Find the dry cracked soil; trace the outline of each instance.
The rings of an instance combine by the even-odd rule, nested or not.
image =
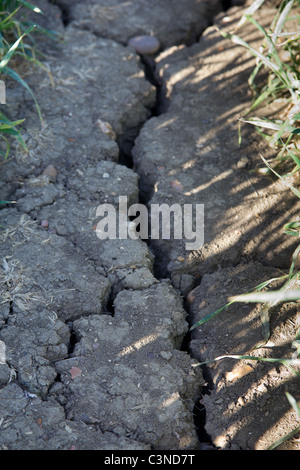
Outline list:
[[[215,25],[226,32],[233,30],[246,7],[240,4],[226,5],[218,0],[131,1],[109,0],[39,0],[34,2],[45,15],[30,14],[30,20],[59,33],[59,41],[37,33],[37,48],[42,51],[46,70],[22,65],[22,75],[35,94],[43,116],[42,124],[27,90],[7,79],[5,112],[13,119],[26,118],[23,132],[28,152],[13,143],[10,157],[1,167],[1,199],[15,202],[1,207],[0,401],[0,448],[11,450],[263,450],[300,424],[285,396],[286,391],[299,398],[298,382],[292,371],[281,363],[228,359],[213,362],[202,368],[199,364],[224,355],[254,355],[260,357],[292,357],[292,342],[299,324],[298,304],[279,305],[271,315],[271,336],[268,348],[263,347],[259,305],[236,304],[200,327],[190,330],[202,317],[222,306],[228,299],[288,270],[295,244],[280,228],[299,214],[299,200],[279,181],[256,173],[261,153],[267,158],[272,152],[251,128],[242,126],[242,143],[238,143],[237,121],[252,100],[247,91],[247,80],[255,62],[247,51],[222,38]],[[199,245],[186,249],[192,237],[154,236],[130,237],[130,228],[136,235],[135,213],[127,213],[119,202],[126,196],[127,207],[147,208],[147,216],[156,205],[202,208],[192,226]],[[118,221],[125,220],[122,236],[100,238],[98,207],[114,210]],[[127,41],[138,35],[155,36],[161,46],[153,53],[137,52]],[[243,38],[258,48],[262,38],[250,22],[241,31]],[[299,435],[278,447],[283,450],[299,450]],[[274,14],[271,5],[260,14],[259,21],[266,26]]]

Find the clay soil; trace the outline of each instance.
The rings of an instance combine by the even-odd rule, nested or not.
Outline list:
[[[296,240],[284,234],[283,225],[299,217],[299,200],[279,180],[260,174],[261,154],[270,159],[274,153],[251,127],[242,126],[242,143],[238,144],[238,119],[251,103],[247,80],[256,62],[247,51],[223,38],[215,26],[227,32],[234,30],[246,7],[236,4],[225,11],[221,1],[91,1],[41,0],[34,2],[47,14],[32,20],[60,34],[56,41],[37,33],[37,43],[49,72],[22,64],[22,75],[34,92],[42,112],[41,124],[30,94],[7,78],[5,112],[12,119],[26,118],[23,131],[28,152],[12,142],[10,158],[0,166],[1,200],[14,201],[1,207],[0,393],[0,448],[4,450],[167,450],[171,451],[230,450],[264,450],[299,426],[299,419],[287,399],[286,391],[299,401],[299,380],[293,370],[280,362],[264,362],[258,358],[295,358],[294,338],[300,325],[298,302],[279,304],[270,311],[270,337],[266,345],[263,340],[261,304],[235,303],[208,322],[191,330],[191,326],[225,304],[230,296],[244,293],[259,283],[288,273]],[[120,196],[127,196],[128,206],[139,202],[149,209],[155,204],[202,204],[204,208],[204,245],[187,251],[185,239],[133,239],[129,237],[101,240],[97,235],[97,206],[108,203],[119,210]],[[160,49],[153,54],[140,54],[127,44],[130,38],[143,34],[153,35],[159,40]],[[239,33],[257,49],[262,39],[255,27],[248,22]],[[300,436],[296,434],[279,446],[279,450],[300,450]],[[258,21],[267,26],[275,10],[270,5],[258,14]],[[230,355],[256,356],[258,360],[229,358],[213,361],[217,357]]]

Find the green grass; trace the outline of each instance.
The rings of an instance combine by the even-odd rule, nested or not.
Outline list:
[[[38,25],[29,23],[21,20],[23,10],[35,12],[38,16],[42,14],[41,10],[29,2],[22,0],[0,0],[0,79],[5,82],[5,78],[9,77],[25,88],[31,96],[35,104],[36,110],[39,116],[41,123],[43,122],[40,108],[33,92],[27,83],[21,76],[18,70],[20,61],[26,61],[32,66],[39,66],[43,67],[42,63],[37,59],[36,47],[32,38],[32,33],[37,30],[43,31]],[[6,115],[2,108],[0,115],[0,136],[5,148],[0,150],[0,154],[2,158],[2,163],[6,161],[10,153],[10,138],[16,139],[26,152],[27,148],[21,133],[20,125],[24,122],[24,119],[16,119],[12,122]],[[1,201],[2,204],[7,201]]]
[[[20,66],[24,61],[32,67],[38,66],[45,69],[44,65],[37,57],[38,53],[34,39],[33,34],[36,31],[55,37],[56,33],[45,29],[36,24],[26,21],[26,15],[22,13],[33,12],[40,16],[44,13],[41,10],[30,2],[23,0],[0,0],[0,80],[4,80],[8,77],[21,86],[25,88],[32,98],[42,126],[43,120],[40,108],[35,96],[28,84],[22,77],[19,71]],[[15,139],[26,153],[28,150],[26,144],[22,136],[22,125],[24,119],[14,119],[13,121],[8,118],[3,110],[3,104],[0,113],[0,139],[2,144],[0,150],[0,164],[5,164],[10,154],[11,148],[11,139]],[[0,205],[10,203],[14,201],[0,201]]]
[[[299,26],[300,16],[300,0],[285,0],[280,2],[269,30],[265,30],[255,19],[255,14],[263,5],[265,0],[255,0],[246,11],[234,31],[229,33],[219,30],[221,35],[235,44],[245,48],[256,58],[256,64],[249,78],[248,83],[253,95],[253,102],[239,123],[253,125],[268,145],[275,149],[275,156],[269,160],[260,155],[262,161],[264,165],[264,173],[272,173],[284,183],[293,193],[296,197],[300,198],[300,191],[296,185],[299,181],[300,159],[300,48],[300,30]],[[225,311],[234,303],[239,302],[247,303],[252,302],[260,304],[260,316],[263,340],[256,348],[266,344],[270,336],[270,308],[280,303],[300,301],[300,291],[299,287],[300,273],[296,268],[296,262],[300,252],[300,242],[293,254],[292,261],[289,272],[275,279],[269,279],[243,294],[229,298],[227,303],[215,311],[207,315],[191,327],[191,331]],[[292,358],[267,358],[251,356],[223,355],[201,364],[206,364],[229,357],[238,360],[242,359],[285,364],[296,376],[300,375],[293,367],[300,364],[300,328],[296,333],[292,345],[296,350]],[[263,37],[263,41],[259,50],[255,49],[236,33],[240,30],[247,21],[252,23]],[[272,119],[263,117],[249,116],[256,110],[267,108],[278,99],[286,106],[286,112],[284,118],[276,116]],[[291,221],[281,229],[288,236],[300,238],[300,221]],[[300,431],[300,425],[289,434],[270,446],[269,450],[274,449]],[[287,392],[287,398],[300,420],[300,410],[294,398]],[[278,290],[270,290],[270,286],[276,281],[284,281],[283,286]],[[256,84],[262,71],[267,77],[262,86]],[[291,20],[298,22],[298,27],[295,32],[288,27]],[[292,176],[296,184],[289,181]]]

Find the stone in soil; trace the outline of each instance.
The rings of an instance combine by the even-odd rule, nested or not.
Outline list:
[[[136,0],[132,2],[120,2],[116,0],[94,0],[84,4],[78,1],[56,0],[58,4],[63,6],[68,13],[69,18],[78,28],[87,29],[102,37],[108,37],[126,45],[131,37],[151,34],[156,36],[163,48],[176,44],[186,43],[191,44],[196,41],[200,35],[209,24],[212,17],[222,10],[222,2],[218,0],[188,0],[184,2],[177,0],[167,0],[163,2],[156,0],[149,2],[145,0]]]
[[[132,38],[130,38],[127,45],[132,48],[139,54],[144,55],[153,54],[157,52],[159,50],[160,46],[158,39],[153,36],[149,36],[145,35],[143,36],[136,36]]]

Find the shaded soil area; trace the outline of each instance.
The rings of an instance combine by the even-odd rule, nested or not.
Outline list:
[[[215,27],[232,32],[245,8],[237,4],[224,12],[224,2],[200,0],[154,2],[105,0],[76,1],[62,0],[39,0],[35,3],[46,13],[41,19],[32,13],[30,19],[61,34],[57,42],[38,33],[37,47],[43,51],[47,71],[23,66],[22,75],[36,95],[44,120],[40,121],[31,97],[26,90],[7,79],[5,112],[12,119],[25,118],[24,136],[28,152],[13,144],[10,158],[0,166],[1,199],[15,202],[1,207],[0,402],[0,449],[181,450],[263,450],[300,424],[286,397],[286,391],[299,400],[299,382],[292,370],[280,363],[225,358],[203,367],[199,364],[223,355],[241,355],[265,358],[294,357],[293,341],[300,324],[298,302],[275,306],[271,313],[271,338],[264,345],[259,304],[235,304],[200,327],[190,330],[192,325],[227,302],[228,297],[245,292],[257,284],[288,272],[296,241],[283,233],[283,225],[298,217],[299,201],[282,182],[258,173],[261,153],[267,158],[274,154],[249,127],[242,126],[242,144],[238,144],[238,119],[250,104],[247,81],[255,62],[246,51],[224,39]],[[149,212],[158,205],[203,208],[182,236],[136,236],[136,213],[123,212],[122,198],[126,198],[126,208],[141,204]],[[138,52],[127,42],[138,35],[149,35],[159,40],[159,48],[149,55]],[[98,218],[113,207],[119,230],[115,237],[101,237]],[[240,34],[257,49],[262,39],[253,25],[247,23]],[[267,27],[274,13],[272,8],[259,13],[258,21]],[[294,436],[278,449],[299,450],[299,436]]]

